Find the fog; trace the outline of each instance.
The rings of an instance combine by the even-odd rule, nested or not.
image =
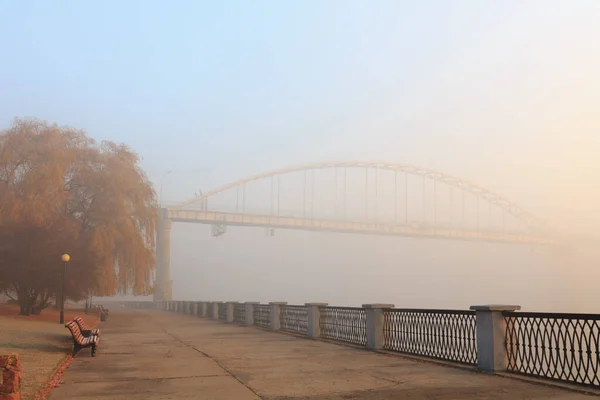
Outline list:
[[[321,145],[301,149],[285,161],[276,146],[264,148],[267,161],[257,162],[262,168],[237,169],[234,179],[303,161],[361,158],[414,163],[460,176],[502,194],[548,223],[559,237],[562,245],[550,248],[515,245],[277,230],[274,237],[265,236],[264,229],[231,227],[223,237],[212,238],[208,227],[175,223],[172,239],[172,262],[173,290],[178,299],[281,301],[295,303],[322,301],[338,305],[358,305],[371,302],[392,303],[399,307],[462,308],[484,303],[520,304],[526,310],[585,312],[600,312],[596,297],[600,263],[597,232],[600,225],[600,119],[596,110],[600,102],[600,80],[596,72],[600,66],[599,29],[593,26],[591,13],[600,18],[597,7],[587,2],[587,13],[569,8],[546,10],[532,6],[514,10],[514,14],[459,45],[461,52],[447,56],[425,76],[417,74],[415,81],[399,86],[392,83],[368,100],[376,100],[357,113],[355,109],[328,118],[332,130],[340,134],[322,136]],[[297,117],[304,121],[308,117],[298,112]],[[169,185],[169,193],[175,196],[175,189]],[[410,50],[403,59],[411,59]]]
[[[398,307],[463,308],[482,303],[517,304],[530,311],[600,312],[596,297],[600,268],[600,28],[600,4],[596,1],[470,1],[455,2],[423,1],[332,2],[195,4],[165,8],[149,3],[140,7],[108,2],[92,12],[84,4],[71,5],[69,14],[40,3],[34,12],[25,6],[15,6],[15,20],[0,28],[0,35],[16,38],[0,47],[13,60],[0,66],[0,120],[6,126],[14,116],[35,116],[84,129],[94,137],[123,141],[139,152],[164,206],[174,205],[207,191],[254,174],[303,163],[362,159],[413,164],[457,176],[500,194],[544,221],[557,240],[558,246],[538,246],[284,230],[267,237],[264,228],[229,227],[225,236],[212,237],[209,225],[174,223],[171,240],[171,272],[175,300],[287,301],[291,303],[318,301],[341,306],[375,302],[392,303]],[[339,198],[332,207],[332,180],[319,172],[320,186],[315,206],[316,213],[339,213]],[[299,178],[282,178],[287,212],[304,212]],[[369,205],[370,218],[390,221],[390,176],[378,180],[382,204]],[[271,209],[269,179],[253,187],[249,207]],[[351,210],[363,219],[359,175],[348,183],[358,191],[346,196]],[[432,218],[416,198],[409,198],[412,220]],[[440,220],[456,222],[457,210],[440,199]],[[18,21],[26,21],[31,34],[18,36]],[[498,213],[489,222],[498,225]],[[472,203],[467,212],[472,224]]]

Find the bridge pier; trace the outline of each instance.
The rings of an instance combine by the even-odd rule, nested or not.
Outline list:
[[[170,275],[170,237],[172,225],[172,221],[167,216],[167,211],[164,207],[159,210],[158,227],[156,234],[156,277],[154,297],[154,301],[172,301],[172,281]]]

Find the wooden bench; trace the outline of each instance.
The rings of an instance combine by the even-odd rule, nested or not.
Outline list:
[[[69,322],[65,325],[71,333],[74,343],[73,356],[75,356],[82,348],[91,347],[91,354],[94,358],[96,353],[96,348],[100,338],[96,335],[92,335],[84,337],[78,325],[74,320]]]
[[[78,316],[77,316],[72,320],[76,322],[83,336],[86,337],[93,335],[100,336],[100,329],[90,329],[85,322],[82,317]]]

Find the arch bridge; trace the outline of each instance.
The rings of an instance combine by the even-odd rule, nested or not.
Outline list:
[[[497,242],[519,244],[547,245],[553,242],[540,220],[503,196],[463,179],[431,169],[407,164],[367,161],[344,161],[307,164],[280,169],[251,176],[231,183],[176,205],[161,209],[157,234],[157,268],[155,300],[171,300],[170,259],[170,231],[173,222],[191,222],[211,225],[212,236],[223,236],[231,226],[263,227],[268,236],[273,236],[278,229],[292,229],[374,235],[389,235],[435,239]]]

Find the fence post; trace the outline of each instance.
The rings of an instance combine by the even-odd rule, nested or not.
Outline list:
[[[280,330],[281,323],[280,318],[280,311],[281,311],[280,307],[283,305],[287,305],[289,303],[285,302],[271,302],[269,303],[270,307],[270,324],[271,330],[276,331]]]
[[[307,308],[308,322],[307,337],[312,338],[316,338],[320,337],[320,307],[326,307],[329,303],[304,303]]]
[[[196,316],[198,315],[199,306],[198,302],[194,302],[193,305],[193,315]]]
[[[231,301],[226,303],[226,322],[229,323],[233,323],[234,321],[234,311],[235,305],[239,303],[240,302],[231,302]]]
[[[471,306],[470,309],[476,311],[476,339],[478,359],[478,368],[489,371],[503,371],[507,369],[508,358],[506,348],[506,323],[502,314],[503,311],[513,311],[520,310],[521,307],[517,305],[483,305],[481,306]]]
[[[212,314],[211,315],[212,319],[218,320],[219,318],[219,304],[222,302],[211,302],[211,310]]]
[[[201,304],[201,315],[202,317],[206,317],[208,314],[208,303],[204,301],[202,301]]]
[[[363,304],[362,307],[365,308],[366,314],[366,324],[367,344],[367,348],[375,350],[383,349],[385,343],[384,332],[384,310],[387,309],[394,308],[394,304]]]
[[[254,325],[254,318],[253,320],[254,312],[254,305],[256,305],[260,303],[258,302],[245,302],[245,324],[250,326]]]

